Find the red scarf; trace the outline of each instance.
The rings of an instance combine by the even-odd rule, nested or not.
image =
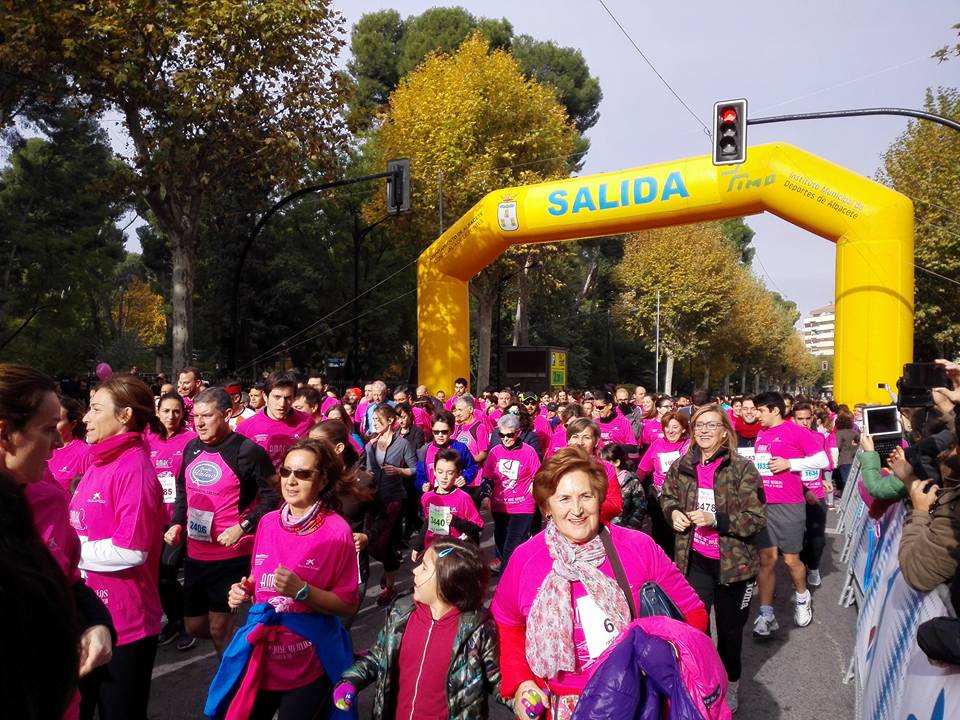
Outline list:
[[[131,448],[138,446],[143,446],[144,441],[141,433],[135,432],[126,432],[100,441],[93,445],[90,450],[91,460],[94,465],[99,466],[110,464],[126,451]]]
[[[762,428],[761,424],[758,420],[752,423],[746,423],[740,416],[735,419],[735,431],[737,435],[744,439],[755,440]]]

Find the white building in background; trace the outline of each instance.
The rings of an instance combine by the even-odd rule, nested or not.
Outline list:
[[[807,348],[813,356],[834,356],[835,312],[834,304],[825,306],[812,310],[809,315],[803,318],[801,333]]]

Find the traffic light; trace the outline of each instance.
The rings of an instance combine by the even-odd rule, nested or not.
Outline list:
[[[391,173],[387,178],[386,189],[387,195],[386,209],[389,214],[397,214],[410,211],[411,207],[410,182],[410,163],[409,159],[388,160],[386,172]]]
[[[719,165],[740,164],[746,160],[747,131],[747,101],[743,99],[717,102],[714,106],[713,139],[713,165]]]

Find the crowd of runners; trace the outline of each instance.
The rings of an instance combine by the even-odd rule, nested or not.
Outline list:
[[[45,644],[45,653],[18,655],[7,679],[24,687],[23,718],[145,719],[157,646],[172,643],[184,653],[209,638],[222,662],[206,699],[205,714],[217,718],[312,718],[354,713],[360,692],[374,693],[377,718],[482,718],[499,701],[521,718],[633,717],[638,704],[669,700],[670,717],[724,718],[737,711],[743,637],[749,632],[761,642],[780,628],[772,608],[776,567],[781,558],[794,584],[794,625],[805,628],[813,617],[828,508],[848,475],[859,440],[859,409],[772,392],[742,397],[664,396],[632,386],[592,392],[491,390],[475,394],[458,378],[450,394],[373,382],[361,389],[332,387],[321,378],[279,372],[252,386],[233,379],[207,386],[194,367],[180,372],[177,384],[148,384],[135,375],[114,375],[74,398],[42,373],[23,366],[0,365],[0,453],[5,527],[16,527],[17,502],[29,508],[30,528],[3,534],[5,574],[26,573],[15,598],[4,596],[8,613],[17,602],[26,619],[3,643]],[[386,609],[383,630],[372,647],[354,647],[349,629],[366,597]],[[413,594],[398,593],[398,577],[408,556],[413,562]],[[492,522],[493,547],[481,548],[481,537]]]

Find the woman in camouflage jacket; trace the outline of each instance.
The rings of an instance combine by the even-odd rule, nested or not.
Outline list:
[[[753,463],[737,453],[736,434],[726,412],[716,405],[699,407],[691,419],[693,442],[687,452],[670,467],[664,482],[660,499],[665,519],[675,532],[675,562],[704,604],[708,613],[713,606],[716,615],[717,649],[728,675],[728,703],[732,710],[736,707],[741,671],[741,654],[743,630],[748,618],[760,559],[753,538],[767,524],[761,477]]]

